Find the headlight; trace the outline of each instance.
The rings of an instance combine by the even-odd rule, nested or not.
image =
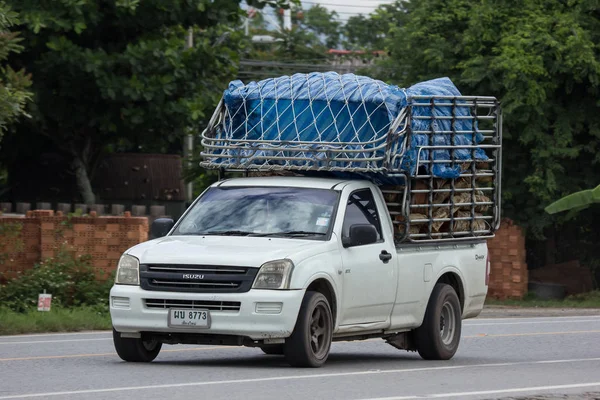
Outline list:
[[[139,285],[139,260],[132,256],[126,255],[122,255],[118,263],[117,271],[115,279],[115,284],[134,285]]]
[[[257,275],[252,288],[259,289],[289,289],[290,278],[294,265],[290,260],[279,260],[268,262],[262,265]]]

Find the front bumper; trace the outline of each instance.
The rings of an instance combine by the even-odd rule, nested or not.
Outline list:
[[[135,333],[143,332],[184,333],[198,333],[214,335],[232,335],[248,337],[254,340],[277,339],[289,337],[293,331],[304,295],[304,290],[263,290],[253,289],[244,293],[225,293],[221,294],[201,293],[183,293],[141,290],[140,286],[114,285],[110,293],[110,312],[113,326],[117,332]],[[145,299],[181,300],[239,302],[241,303],[239,311],[211,311],[211,328],[173,328],[168,326],[168,309],[146,307]],[[273,314],[273,309],[264,305],[275,305],[281,302],[281,312]],[[261,307],[257,308],[257,303],[261,303]]]

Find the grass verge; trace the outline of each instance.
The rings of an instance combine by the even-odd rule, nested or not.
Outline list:
[[[504,300],[499,300],[490,298],[486,299],[486,305],[497,306],[525,307],[556,308],[600,308],[600,290],[569,296],[562,300],[542,300],[531,294],[526,295],[522,300],[514,300],[510,299]]]
[[[90,307],[58,308],[53,307],[50,312],[40,312],[35,309],[29,310],[23,313],[11,311],[5,308],[0,309],[0,335],[6,335],[30,333],[61,332],[91,330],[102,330],[111,329],[111,324],[110,315],[106,312],[99,311],[97,307],[94,308]]]

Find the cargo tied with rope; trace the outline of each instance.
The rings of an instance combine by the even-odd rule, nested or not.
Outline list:
[[[204,167],[224,171],[241,171],[251,174],[285,174],[367,179],[381,186],[393,223],[397,242],[414,242],[470,239],[492,237],[500,221],[501,113],[498,101],[492,97],[463,96],[447,77],[419,83],[405,89],[363,76],[329,72],[284,76],[246,84],[239,81],[231,82],[202,136]]]

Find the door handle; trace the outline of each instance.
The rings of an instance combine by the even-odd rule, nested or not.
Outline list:
[[[388,253],[386,250],[382,250],[382,251],[379,256],[380,260],[384,262],[382,263],[388,263],[392,258],[392,254]]]

